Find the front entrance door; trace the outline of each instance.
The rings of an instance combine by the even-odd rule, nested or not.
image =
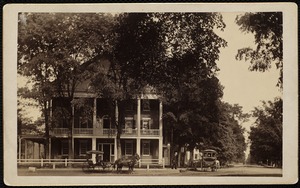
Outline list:
[[[112,162],[114,159],[114,144],[108,143],[99,143],[98,146],[98,150],[103,151],[104,153],[101,159],[102,160],[106,162]]]
[[[103,161],[108,162],[110,161],[110,152],[111,154],[110,148],[110,144],[103,144],[103,150],[104,152],[103,157]]]

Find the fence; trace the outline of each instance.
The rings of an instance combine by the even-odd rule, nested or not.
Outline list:
[[[160,159],[141,159],[139,165],[140,168],[141,166],[146,165],[147,167],[147,171],[150,167],[151,166],[162,166],[162,168],[165,168],[165,161],[163,157],[160,161]]]
[[[18,159],[17,163],[20,165],[30,164],[28,165],[36,164],[42,167],[46,166],[47,164],[52,165],[52,166],[54,169],[56,165],[61,164],[66,167],[67,167],[71,164],[81,164],[85,162],[87,160],[85,159],[70,159],[64,158],[66,159],[45,159],[41,158],[43,159]]]

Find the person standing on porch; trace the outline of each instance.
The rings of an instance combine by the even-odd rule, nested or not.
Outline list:
[[[173,168],[177,169],[178,155],[178,154],[176,151],[173,156],[172,161],[171,167],[173,170]]]

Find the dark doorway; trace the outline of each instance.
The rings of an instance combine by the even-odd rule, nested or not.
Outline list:
[[[110,144],[103,144],[103,150],[104,152],[103,157],[103,161],[108,162],[110,161]]]

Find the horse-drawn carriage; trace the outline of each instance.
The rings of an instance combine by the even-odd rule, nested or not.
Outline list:
[[[105,152],[94,150],[90,150],[92,151],[87,151],[86,156],[86,160],[83,165],[82,168],[83,171],[86,172],[98,170],[102,168],[104,170],[111,167],[113,164],[114,163],[104,161],[102,160],[101,159],[104,153]]]
[[[132,156],[118,158],[114,163],[108,162],[101,160],[102,156],[103,156],[104,152],[95,150],[91,150],[86,153],[86,160],[83,165],[81,169],[85,172],[91,172],[101,168],[104,170],[113,167],[113,169],[117,168],[117,172],[121,171],[123,166],[129,167],[128,168],[128,169],[131,173],[133,170],[135,165],[139,160],[140,158],[138,154]]]
[[[216,170],[220,167],[219,162],[217,159],[217,152],[215,150],[209,149],[205,149],[207,150],[202,151],[202,158],[200,160],[196,160],[192,161],[191,167],[196,168],[200,167],[202,171],[203,170],[206,171],[207,169],[211,169],[211,171],[218,171]]]

